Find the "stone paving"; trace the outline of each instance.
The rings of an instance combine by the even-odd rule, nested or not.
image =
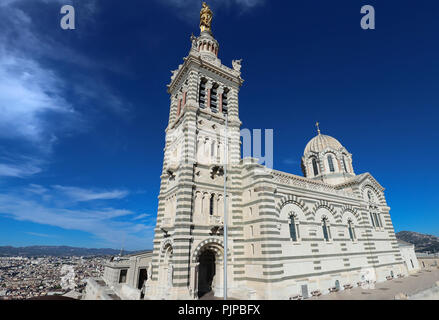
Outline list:
[[[409,297],[414,295],[427,290],[439,285],[439,269],[425,269],[404,278],[400,278],[375,284],[375,289],[365,289],[361,287],[357,287],[349,290],[344,290],[340,292],[332,293],[318,297],[313,297],[307,300],[393,300],[402,293],[404,295]]]

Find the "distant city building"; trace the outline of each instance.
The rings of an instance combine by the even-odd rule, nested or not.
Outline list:
[[[102,276],[104,257],[91,257],[87,259],[82,259],[78,257],[52,257],[48,256],[43,258],[9,257],[0,257],[0,298],[9,300],[28,299],[38,299],[48,297],[55,300],[58,296],[67,295],[67,297],[78,299],[82,294],[82,290],[86,287],[85,278],[96,277]]]

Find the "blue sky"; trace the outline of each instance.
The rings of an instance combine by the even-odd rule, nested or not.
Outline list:
[[[0,7],[0,245],[20,246],[37,244],[144,249],[152,247],[169,99],[166,90],[171,74],[190,50],[190,33],[198,34],[200,1],[190,0],[104,0],[2,0]],[[439,4],[430,0],[406,1],[341,0],[337,1],[219,0],[210,2],[214,12],[213,32],[220,45],[219,57],[230,67],[232,59],[243,58],[243,76],[245,82],[240,94],[240,116],[245,129],[274,129],[274,168],[301,175],[300,161],[305,145],[316,134],[314,123],[320,120],[322,132],[335,137],[353,154],[355,173],[369,172],[384,186],[396,231],[409,230],[439,235],[437,172],[439,97],[439,45],[437,41]],[[76,10],[76,30],[61,30],[59,9],[65,4],[73,4]],[[374,5],[376,12],[376,31],[360,29],[360,9],[364,4]]]

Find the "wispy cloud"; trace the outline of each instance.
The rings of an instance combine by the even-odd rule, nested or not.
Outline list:
[[[15,150],[9,150],[8,160],[4,160],[4,150],[0,150],[0,176],[6,177],[25,178],[39,173],[45,169],[42,164],[50,161],[54,145],[67,134],[81,132],[92,127],[89,123],[95,121],[94,115],[88,115],[89,109],[82,106],[93,105],[97,108],[105,108],[118,115],[126,116],[130,109],[130,104],[126,102],[107,86],[104,81],[85,77],[83,72],[62,73],[56,68],[58,62],[66,66],[75,66],[75,70],[88,71],[92,70],[98,78],[101,70],[115,71],[112,64],[89,58],[84,53],[75,51],[74,46],[68,45],[58,38],[56,32],[50,33],[39,31],[37,18],[33,9],[37,3],[57,6],[74,3],[70,0],[36,0],[31,3],[27,0],[1,0],[0,6],[0,141],[13,144]],[[98,9],[98,0],[75,3],[75,8],[82,13],[77,18],[91,24],[95,23],[93,15]],[[80,40],[82,31],[75,30],[76,37]],[[106,97],[105,104],[101,102],[104,95]],[[30,160],[23,160],[26,156]],[[51,61],[50,66],[46,61]]]
[[[2,0],[1,4],[0,2],[0,7],[3,6],[5,7],[15,3],[24,3],[30,1],[28,0]],[[55,2],[60,3],[67,4],[72,2],[72,0],[41,0],[40,2],[46,3]]]
[[[133,220],[139,220],[150,217],[152,215],[148,214],[144,213],[146,214],[141,214],[133,218]]]
[[[59,191],[69,198],[74,201],[82,202],[87,201],[102,200],[117,199],[121,199],[127,196],[129,192],[125,190],[112,190],[108,191],[87,189],[75,187],[55,185],[52,189]]]
[[[24,189],[14,190],[0,195],[0,214],[21,221],[28,221],[40,224],[58,227],[68,230],[77,230],[89,233],[111,246],[120,246],[122,239],[125,239],[126,247],[140,249],[149,247],[153,236],[153,219],[139,223],[137,219],[126,219],[131,216],[139,217],[145,214],[138,214],[128,209],[113,207],[105,203],[100,206],[92,205],[79,207],[72,203],[68,207],[68,202],[62,201],[62,195],[59,188],[52,188],[33,184]],[[71,195],[76,201],[86,201],[85,204],[100,199],[107,199],[107,201],[115,201],[125,196],[126,192],[120,192],[116,191],[100,193],[92,192],[91,196],[77,191],[86,189],[76,189],[65,188],[61,191],[68,191],[64,194],[69,200]]]
[[[73,107],[62,97],[61,88],[65,86],[64,82],[51,71],[43,68],[35,61],[25,58],[16,56],[6,53],[4,48],[0,53],[0,112],[2,115],[0,118],[0,137],[9,139],[20,138],[35,142],[44,143],[44,148],[48,148],[54,141],[54,137],[47,122],[45,122],[44,116],[48,113],[61,113],[65,115],[74,113]]]
[[[17,165],[12,165],[4,164],[0,163],[0,176],[7,177],[13,177],[22,178],[33,175],[37,173],[41,172],[42,169],[38,167],[34,166],[30,164],[24,164],[23,166]]]
[[[50,238],[55,237],[54,235],[50,235],[41,233],[29,232],[25,232],[26,234],[38,237]]]
[[[34,184],[30,184],[25,190],[35,194],[42,195],[48,192],[50,190],[40,185]]]

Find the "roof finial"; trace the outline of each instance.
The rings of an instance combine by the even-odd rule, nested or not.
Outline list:
[[[316,122],[317,132],[318,130],[318,135],[320,135],[321,134],[319,126],[321,124],[318,122]]]

